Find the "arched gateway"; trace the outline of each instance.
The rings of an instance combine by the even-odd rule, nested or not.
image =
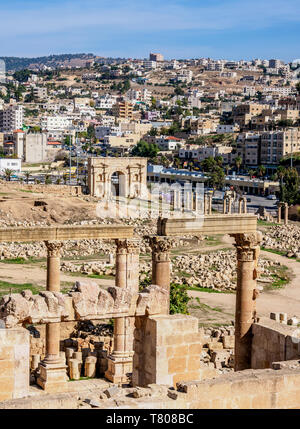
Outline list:
[[[105,199],[111,198],[113,196],[118,196],[128,198],[146,198],[147,180],[147,158],[134,158],[93,157],[88,159],[88,185],[90,195]]]

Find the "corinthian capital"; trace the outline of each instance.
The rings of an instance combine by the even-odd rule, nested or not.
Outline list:
[[[150,246],[151,246],[153,253],[168,253],[170,250],[172,246],[172,244],[169,238],[168,237],[154,236],[153,237],[149,237]]]
[[[45,241],[45,244],[47,248],[49,258],[50,257],[56,257],[60,256],[60,251],[63,246],[63,243],[59,241]]]
[[[117,253],[120,254],[139,254],[140,248],[140,241],[137,239],[117,239],[115,240],[117,247]]]
[[[257,259],[259,254],[260,247],[259,245],[262,240],[262,233],[258,231],[251,233],[246,233],[230,234],[235,237],[236,242],[235,246],[237,250],[237,256],[238,260],[245,261],[252,261]]]

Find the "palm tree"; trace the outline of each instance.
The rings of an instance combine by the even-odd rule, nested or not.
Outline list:
[[[263,177],[266,173],[266,169],[263,165],[259,165],[261,166],[258,166],[257,171],[257,173],[259,177]]]
[[[225,168],[224,166],[226,173],[227,177],[229,172],[231,168],[231,167],[228,163],[226,166],[225,164]]]
[[[11,175],[12,177],[13,171],[10,169],[5,169],[4,175],[5,173],[6,182],[7,180],[10,181],[11,179]]]
[[[252,180],[253,175],[254,177],[255,171],[256,170],[250,169],[249,169],[248,172],[249,175]]]
[[[237,166],[238,173],[239,175],[239,171],[242,164],[242,159],[239,155],[237,158],[236,156],[235,162],[236,168]]]
[[[26,182],[28,185],[29,181],[30,173],[31,172],[27,171],[24,173],[26,178]]]

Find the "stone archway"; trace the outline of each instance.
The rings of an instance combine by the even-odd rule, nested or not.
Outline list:
[[[88,186],[91,195],[102,199],[107,200],[114,196],[118,196],[128,198],[147,198],[147,158],[135,158],[137,157],[126,158],[98,157],[96,158],[89,158],[88,163]],[[114,182],[114,188],[112,188],[112,182]]]
[[[110,181],[111,188],[110,191],[111,196],[120,197],[126,197],[126,191],[127,193],[126,186],[126,175],[121,171],[115,171],[115,172],[111,174]]]

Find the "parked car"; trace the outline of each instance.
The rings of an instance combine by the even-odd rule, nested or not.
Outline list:
[[[277,199],[276,195],[272,194],[270,195],[268,195],[267,198],[269,200],[277,200]]]

